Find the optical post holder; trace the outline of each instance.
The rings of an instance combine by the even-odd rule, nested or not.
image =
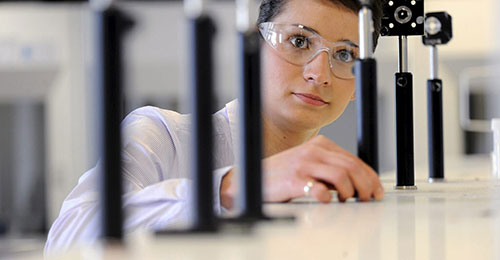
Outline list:
[[[261,76],[260,65],[260,37],[258,31],[248,22],[243,26],[242,17],[249,18],[249,5],[248,1],[237,1],[238,15],[238,35],[240,47],[240,55],[239,59],[240,63],[240,84],[239,107],[240,119],[239,132],[240,136],[239,159],[239,188],[238,205],[242,214],[235,221],[242,223],[246,222],[250,223],[261,220],[267,219],[262,210],[262,167],[261,162],[263,153],[262,148],[261,96],[261,89],[260,80]]]
[[[192,170],[193,189],[192,194],[191,208],[193,212],[193,224],[188,230],[167,230],[155,232],[160,235],[187,235],[203,233],[216,233],[220,230],[213,206],[214,202],[213,177],[214,162],[213,151],[213,132],[212,117],[214,94],[213,62],[214,36],[216,32],[216,27],[212,18],[206,13],[204,0],[184,0],[185,15],[188,19],[189,31],[190,51],[189,55],[191,68],[190,68],[194,76],[190,85],[191,94],[192,124],[192,130],[191,147],[193,159]]]
[[[121,174],[121,138],[120,123],[123,117],[122,109],[123,95],[123,39],[126,33],[134,24],[133,20],[120,9],[114,1],[106,1],[96,0],[90,2],[93,9],[96,28],[96,83],[98,99],[100,121],[99,142],[103,168],[100,185],[102,206],[101,216],[102,230],[101,236],[108,242],[121,242],[123,238],[123,224]]]
[[[373,23],[371,5],[370,1],[360,1],[362,7],[359,12],[360,58],[356,60],[354,69],[356,81],[357,119],[357,131],[358,155],[362,160],[373,168],[378,173],[378,143],[377,114],[377,66],[376,61],[373,57]]]
[[[426,14],[425,25],[425,34],[422,39],[424,45],[430,46],[430,78],[427,82],[428,114],[428,142],[429,164],[429,182],[437,182],[444,181],[444,152],[443,129],[442,95],[443,87],[442,80],[438,78],[438,58],[437,45],[447,44],[452,39],[452,18],[447,12],[435,12]]]
[[[382,20],[381,36],[399,36],[399,71],[395,75],[396,115],[396,143],[397,164],[396,189],[416,189],[414,173],[414,144],[413,121],[413,76],[408,70],[408,46],[407,37],[413,35],[424,35],[424,0],[389,0],[384,5],[384,12]]]
[[[240,211],[240,216],[233,218],[228,218],[224,219],[224,224],[228,226],[235,224],[242,226],[250,226],[260,221],[281,220],[290,221],[296,219],[292,216],[277,217],[270,217],[264,214],[262,206],[263,200],[262,165],[261,163],[263,155],[262,142],[261,83],[260,55],[260,36],[258,31],[251,16],[254,2],[253,0],[236,0],[237,16],[237,24],[240,54],[239,60],[240,80],[239,103],[239,112],[240,116],[239,127],[239,137],[240,141],[238,178],[239,194],[236,204]]]

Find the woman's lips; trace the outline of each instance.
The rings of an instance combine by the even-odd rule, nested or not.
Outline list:
[[[315,95],[303,93],[292,93],[298,98],[305,103],[310,104],[316,106],[322,106],[327,104],[329,103],[321,99],[321,97]]]

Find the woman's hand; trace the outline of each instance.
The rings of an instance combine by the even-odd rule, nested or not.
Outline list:
[[[384,190],[375,171],[360,159],[345,150],[324,136],[317,136],[303,144],[274,155],[263,160],[264,200],[270,202],[283,202],[305,195],[304,188],[310,180],[315,182],[310,191],[310,195],[321,202],[328,203],[332,198],[329,189],[337,189],[339,201],[343,202],[356,195],[361,201],[368,201],[373,198],[377,200],[382,199],[384,195]],[[236,191],[233,179],[233,170],[223,178],[221,189],[221,204],[228,209],[232,208],[232,199],[235,195]]]
[[[315,182],[310,191],[310,195],[321,202],[330,202],[331,196],[329,189],[334,189],[338,191],[338,199],[343,202],[357,194],[360,201],[368,201],[372,198],[378,200],[383,198],[384,190],[375,171],[360,159],[345,150],[324,136],[317,136],[303,144],[277,154],[263,160],[264,201],[273,202],[287,201],[305,195],[304,188],[310,180]]]

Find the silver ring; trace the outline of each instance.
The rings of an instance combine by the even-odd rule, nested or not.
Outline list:
[[[306,197],[309,197],[310,193],[311,190],[315,183],[315,181],[311,180],[313,181],[308,181],[306,185],[305,185],[303,189]]]

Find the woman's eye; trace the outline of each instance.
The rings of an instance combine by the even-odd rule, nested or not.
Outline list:
[[[343,50],[339,51],[334,54],[334,58],[342,62],[351,62],[354,60],[354,56],[353,53],[347,50]]]
[[[290,39],[291,43],[297,48],[303,49],[308,47],[308,41],[307,37],[301,36],[291,36]]]

